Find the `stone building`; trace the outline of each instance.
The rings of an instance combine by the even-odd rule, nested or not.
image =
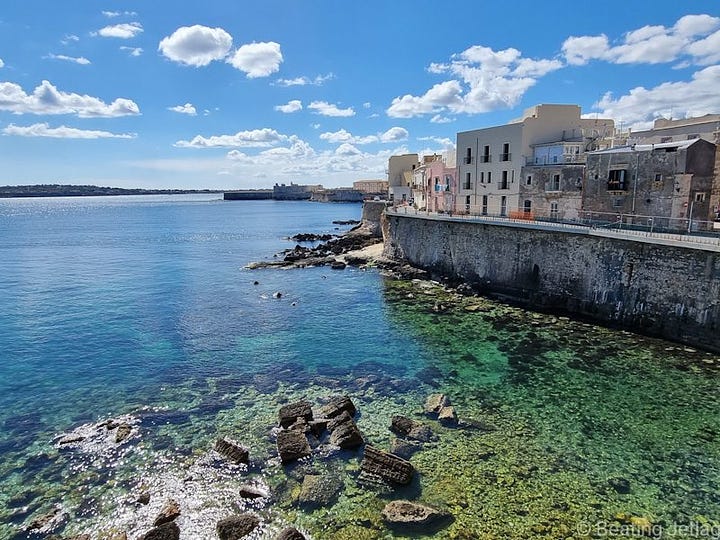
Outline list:
[[[354,189],[367,195],[380,195],[384,197],[387,196],[388,190],[388,180],[372,179],[368,179],[366,180],[358,180],[353,183],[353,189]]]
[[[628,142],[638,144],[652,144],[690,140],[700,138],[715,144],[720,143],[720,114],[708,114],[700,117],[671,120],[672,119],[659,118],[654,121],[653,128],[646,130],[631,131]]]
[[[389,200],[398,202],[407,201],[411,198],[411,189],[413,172],[419,164],[418,159],[418,154],[405,154],[390,156],[388,164],[388,192]]]
[[[582,119],[580,107],[576,105],[554,105],[542,104],[527,109],[521,118],[504,125],[457,133],[458,191],[456,197],[456,211],[500,215],[507,215],[512,211],[522,211],[524,202],[520,201],[521,174],[524,166],[534,164],[534,145],[556,141],[580,141],[579,145],[582,150],[594,148],[598,141],[610,136],[614,130],[614,121],[609,119]]]
[[[717,191],[714,174],[716,146],[700,138],[683,141],[620,147],[588,153],[585,187],[583,191],[583,212],[585,216],[604,221],[616,221],[622,216],[622,222],[678,230],[711,228],[707,222],[717,218],[711,200],[712,193]],[[690,224],[690,219],[703,223]]]

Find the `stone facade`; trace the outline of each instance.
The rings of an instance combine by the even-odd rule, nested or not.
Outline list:
[[[462,279],[489,293],[497,293],[534,307],[582,314],[599,320],[716,351],[720,350],[720,253],[709,248],[691,248],[612,238],[592,233],[590,229],[583,233],[548,230],[530,224],[510,223],[504,225],[465,221],[461,218],[436,218],[388,214],[384,227],[385,255],[437,273]]]
[[[532,214],[534,217],[543,219],[574,220],[580,216],[585,169],[583,164],[567,165],[527,166],[522,168],[522,179],[520,187],[520,207],[523,212]]]

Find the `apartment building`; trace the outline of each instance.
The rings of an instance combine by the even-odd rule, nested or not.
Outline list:
[[[520,185],[524,166],[534,164],[535,157],[534,146],[555,141],[578,141],[581,149],[593,148],[597,142],[611,135],[614,130],[614,121],[609,119],[586,119],[581,117],[580,107],[575,105],[540,104],[526,110],[522,117],[507,124],[464,132],[457,133],[457,179],[458,187],[455,199],[455,211],[495,215],[507,215],[511,212],[522,212],[526,200],[520,201]]]
[[[708,114],[703,116],[675,120],[659,118],[654,121],[653,129],[632,131],[627,141],[631,144],[653,144],[691,140],[699,138],[715,144],[720,143],[720,114]]]
[[[436,154],[425,156],[420,164],[413,172],[413,182],[412,193],[414,204],[419,209],[434,212],[451,212],[454,207],[454,195],[456,191],[456,169],[454,165],[455,151],[441,155]]]
[[[389,200],[398,202],[409,201],[412,197],[411,193],[414,170],[419,166],[418,154],[405,154],[401,155],[390,156],[388,164],[388,192]]]

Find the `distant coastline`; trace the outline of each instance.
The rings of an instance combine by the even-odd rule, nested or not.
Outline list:
[[[209,190],[157,189],[125,188],[104,187],[88,185],[39,184],[41,185],[0,186],[0,198],[41,197],[61,197],[94,196],[135,195],[161,195],[215,193],[223,193],[223,190]]]

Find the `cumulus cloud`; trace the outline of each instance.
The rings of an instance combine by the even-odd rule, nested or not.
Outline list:
[[[64,45],[68,45],[72,42],[78,42],[80,38],[76,35],[72,34],[66,34],[63,39],[61,39],[60,43]]]
[[[4,67],[5,64],[4,63],[2,59],[0,57],[0,68]]]
[[[293,113],[302,110],[303,106],[301,100],[290,100],[287,104],[275,106],[274,109],[281,112],[286,113]]]
[[[397,142],[407,140],[409,133],[405,128],[399,127],[393,127],[388,130],[380,135],[380,141],[384,143]]]
[[[102,15],[108,18],[115,18],[123,15],[133,17],[137,16],[137,13],[133,11],[123,11],[125,12],[117,11],[101,11]]]
[[[228,62],[237,69],[245,72],[248,78],[252,78],[265,77],[278,71],[283,59],[280,46],[277,42],[261,42],[243,45],[232,55],[228,58]]]
[[[300,86],[311,85],[320,86],[329,80],[334,78],[334,73],[329,73],[325,75],[317,75],[316,77],[312,78],[305,76],[298,77],[290,79],[278,79],[274,84],[287,87],[292,86]]]
[[[193,116],[197,114],[196,108],[190,103],[185,103],[187,104],[170,107],[169,106],[168,110],[182,114]]]
[[[141,24],[137,22],[132,22],[130,23],[125,23],[106,26],[97,31],[95,35],[98,35],[102,37],[110,37],[124,39],[128,39],[133,38],[144,31],[144,30]]]
[[[355,115],[355,111],[352,107],[341,109],[336,105],[328,103],[324,101],[313,101],[308,107],[308,109],[312,109],[318,114],[325,116],[336,117],[350,117]]]
[[[603,116],[615,118],[616,122],[621,121],[626,125],[638,129],[648,128],[657,117],[692,117],[717,112],[720,108],[720,94],[717,90],[720,86],[720,65],[705,68],[695,73],[690,81],[666,82],[652,88],[636,87],[626,95],[615,97],[610,93],[606,93],[595,105]]]
[[[142,55],[143,51],[143,49],[139,47],[132,47],[122,46],[121,45],[120,50],[128,52],[130,56],[134,57],[138,57]]]
[[[63,55],[57,55],[51,53],[45,58],[52,59],[66,61],[82,65],[90,65],[91,63],[87,58],[83,57],[74,57]]]
[[[222,28],[212,28],[200,25],[196,25],[189,27],[181,27],[171,34],[160,41],[158,49],[164,56],[173,61],[186,65],[197,67],[205,66],[215,60],[220,60],[226,57],[232,45],[232,37]]]
[[[612,45],[606,35],[590,36],[572,36],[566,39],[562,46],[562,52],[569,65],[583,65],[592,60],[601,60],[621,64],[635,64],[640,63],[655,64],[672,62],[684,57],[689,57],[687,61],[705,65],[715,62],[720,56],[718,49],[720,42],[720,35],[717,31],[720,26],[720,18],[704,14],[682,16],[671,28],[660,25],[649,25],[627,32],[619,43]]]
[[[138,136],[135,134],[117,134],[105,131],[91,130],[85,130],[68,127],[63,125],[56,128],[50,128],[47,123],[37,123],[29,126],[18,126],[10,124],[2,130],[2,133],[7,136],[38,137],[53,138],[76,139],[92,139],[109,138],[132,139]]]
[[[444,148],[454,147],[454,141],[448,138],[443,138],[432,136],[428,136],[424,137],[419,137],[418,140],[423,141],[431,141],[435,143]]]
[[[401,127],[393,127],[384,132],[376,135],[360,136],[356,136],[344,129],[333,132],[326,132],[321,134],[319,138],[332,144],[345,143],[353,145],[362,145],[381,142],[382,143],[391,143],[406,140],[409,134],[407,130]]]
[[[140,111],[138,105],[130,99],[119,98],[108,104],[96,97],[60,91],[48,81],[44,80],[31,94],[27,94],[20,85],[9,82],[0,82],[0,110],[8,111],[18,114],[74,114],[81,118],[102,117],[113,117],[139,115]]]
[[[454,120],[453,119],[443,116],[439,114],[435,114],[430,120],[431,123],[437,123],[439,124],[450,123]]]
[[[239,132],[233,135],[215,135],[208,137],[198,135],[189,141],[180,140],[173,146],[184,148],[211,148],[226,147],[230,148],[237,147],[252,147],[261,148],[274,146],[284,141],[288,141],[288,136],[278,133],[276,130],[267,128]]]

